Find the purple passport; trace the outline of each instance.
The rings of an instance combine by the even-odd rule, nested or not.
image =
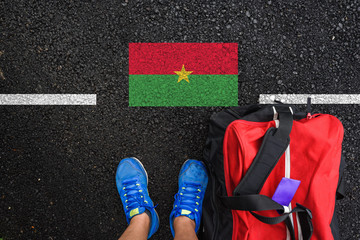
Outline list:
[[[295,194],[299,186],[301,181],[288,178],[285,178],[284,176],[280,182],[272,198],[272,200],[273,200],[284,206],[289,206],[289,205]]]

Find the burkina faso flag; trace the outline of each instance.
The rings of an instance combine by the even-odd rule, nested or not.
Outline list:
[[[129,43],[129,106],[238,106],[238,43]]]

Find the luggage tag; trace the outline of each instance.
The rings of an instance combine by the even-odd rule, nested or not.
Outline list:
[[[280,182],[272,198],[272,200],[273,200],[280,204],[284,206],[289,206],[299,186],[301,181],[288,178],[285,178],[284,176]]]

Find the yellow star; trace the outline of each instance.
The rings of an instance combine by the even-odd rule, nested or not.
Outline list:
[[[185,80],[189,83],[188,75],[189,75],[194,71],[186,71],[184,66],[183,64],[181,71],[174,71],[178,76],[179,74],[178,82],[182,81],[180,80]]]

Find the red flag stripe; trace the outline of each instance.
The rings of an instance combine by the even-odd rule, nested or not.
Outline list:
[[[238,43],[129,43],[129,74],[155,74],[162,75],[175,74],[174,71],[180,71],[184,64],[186,71],[193,71],[192,75],[199,74],[238,74]]]

